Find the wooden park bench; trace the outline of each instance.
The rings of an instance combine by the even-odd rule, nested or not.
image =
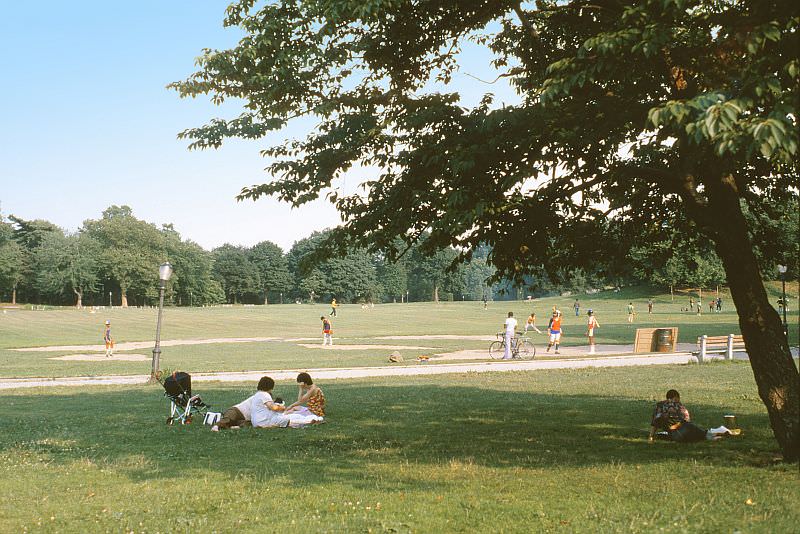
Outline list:
[[[746,349],[742,335],[730,334],[726,336],[713,336],[701,335],[697,339],[698,350],[692,353],[698,357],[698,362],[702,363],[707,354],[724,354],[726,360],[733,360],[733,351]]]

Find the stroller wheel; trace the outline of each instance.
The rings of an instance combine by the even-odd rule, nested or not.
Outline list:
[[[166,424],[170,426],[172,426],[174,423],[174,421],[172,417],[168,417],[166,420]]]
[[[183,423],[184,424],[191,424],[192,422],[192,417],[186,417]]]

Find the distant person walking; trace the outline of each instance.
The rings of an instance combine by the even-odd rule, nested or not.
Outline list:
[[[595,343],[595,330],[600,327],[599,323],[594,315],[593,310],[589,309],[587,313],[588,317],[587,328],[587,334],[589,345],[589,353],[594,355],[596,346]]]
[[[579,316],[580,308],[580,304],[578,299],[576,299],[573,305],[573,306],[576,318],[577,317]]]
[[[648,299],[648,314],[652,314],[653,306],[653,302],[652,298],[650,299]]]
[[[694,312],[694,299],[691,297],[690,296],[689,303],[689,310],[690,312]]]
[[[634,306],[631,301],[627,306],[627,322],[629,323],[633,323],[635,315],[635,310]]]
[[[722,299],[721,297],[717,297],[716,302],[716,309],[717,313],[720,313],[722,308]]]
[[[113,356],[114,342],[111,333],[111,324],[109,320],[105,320],[105,326],[104,333],[103,337],[105,345],[105,356],[108,357]]]
[[[332,324],[330,320],[324,316],[320,317],[322,323],[323,337],[323,346],[329,345],[333,347],[333,340],[332,336],[333,332],[332,328]]]
[[[335,298],[333,298],[331,302],[331,312],[328,314],[333,317],[337,316],[337,309],[338,305]]]
[[[505,331],[505,348],[504,355],[503,359],[511,359],[512,357],[511,349],[514,338],[517,325],[517,320],[513,316],[513,312],[508,312],[507,318],[504,323]]]
[[[482,300],[483,304],[483,308],[485,311],[488,307],[487,298],[486,294],[484,294]]]

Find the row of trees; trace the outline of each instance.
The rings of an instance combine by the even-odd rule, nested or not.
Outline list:
[[[486,265],[486,253],[477,255],[474,260],[454,270],[447,269],[458,254],[451,249],[430,257],[413,248],[402,260],[389,264],[382,255],[356,248],[343,256],[324,261],[308,262],[327,232],[318,232],[295,243],[288,253],[272,242],[264,241],[250,248],[226,244],[209,252],[190,240],[183,240],[172,225],[157,226],[135,217],[128,206],[111,206],[96,220],[87,220],[76,233],[68,233],[46,220],[25,220],[12,216],[7,221],[0,218],[0,299],[38,303],[84,305],[89,304],[148,305],[158,297],[155,279],[158,264],[168,260],[174,265],[175,273],[170,283],[168,296],[175,305],[201,305],[223,303],[266,303],[297,299],[312,300],[336,298],[343,302],[400,300],[409,297],[416,300],[432,300],[460,298],[478,300],[490,290],[485,283],[495,272]]]
[[[70,234],[46,220],[29,221],[12,216],[6,221],[0,219],[0,299],[51,304],[95,304],[140,305],[152,303],[158,297],[154,279],[158,264],[168,259],[176,268],[168,296],[175,305],[201,305],[223,303],[267,303],[338,298],[341,302],[421,300],[469,300],[513,298],[531,294],[537,296],[614,285],[645,282],[666,286],[712,287],[726,281],[721,263],[710,245],[698,240],[676,240],[671,233],[661,233],[646,244],[624,247],[631,237],[620,231],[618,241],[605,243],[609,250],[622,250],[623,262],[610,255],[591,257],[584,266],[572,266],[549,270],[544,267],[516,282],[496,277],[496,271],[487,261],[492,252],[487,246],[477,247],[468,262],[449,268],[458,255],[454,248],[445,248],[432,255],[424,253],[420,245],[413,245],[394,263],[382,254],[355,247],[342,256],[320,261],[314,256],[330,232],[319,232],[296,242],[287,253],[268,240],[249,247],[226,244],[209,252],[190,240],[183,240],[171,224],[159,227],[136,218],[128,206],[111,206],[96,220],[87,220],[79,231]],[[796,240],[770,238],[773,253],[797,246]],[[764,259],[764,270],[771,270],[775,254]],[[785,231],[796,232],[798,228],[788,226]]]

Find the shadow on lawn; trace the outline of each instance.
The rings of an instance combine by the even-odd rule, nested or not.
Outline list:
[[[744,437],[721,442],[686,445],[668,443],[646,444],[646,432],[652,407],[650,402],[597,395],[553,395],[472,387],[439,387],[435,385],[395,386],[332,383],[324,387],[329,400],[328,423],[305,429],[242,430],[213,433],[199,422],[183,427],[168,427],[164,423],[169,408],[160,391],[152,387],[63,395],[8,395],[4,397],[6,431],[0,438],[2,454],[34,453],[55,464],[89,460],[118,466],[117,470],[135,480],[170,478],[195,468],[257,479],[281,477],[311,484],[349,476],[355,485],[382,469],[381,485],[387,488],[441,483],[428,473],[421,481],[412,466],[515,468],[541,469],[669,462],[695,462],[708,465],[763,465],[762,458],[775,454],[766,414],[738,413],[740,424],[747,429]],[[204,386],[199,392],[219,412],[250,394],[242,388]],[[723,418],[718,406],[688,404],[699,424],[717,426]],[[283,386],[276,393],[290,398],[289,389]]]

